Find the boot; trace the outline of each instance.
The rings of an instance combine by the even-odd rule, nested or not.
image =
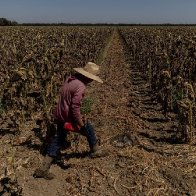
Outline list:
[[[43,178],[48,180],[52,180],[55,176],[54,174],[50,173],[49,174],[49,170],[53,160],[54,160],[54,158],[47,155],[46,155],[42,164],[38,169],[36,169],[33,175],[36,178]]]
[[[99,145],[98,147],[98,144],[95,145],[90,148],[90,157],[93,158],[105,157],[106,156],[109,154],[108,152],[102,149],[101,150]]]

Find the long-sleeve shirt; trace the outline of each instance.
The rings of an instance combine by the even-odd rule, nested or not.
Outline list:
[[[81,102],[84,96],[85,90],[86,88],[83,82],[82,82],[75,77],[71,76],[73,77],[69,77],[60,90],[60,94],[58,102],[53,111],[53,115],[55,119],[61,122],[72,122],[76,120],[81,119],[80,106],[81,108]]]

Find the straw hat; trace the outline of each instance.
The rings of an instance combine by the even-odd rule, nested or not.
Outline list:
[[[104,83],[103,82],[100,78],[100,77],[96,76],[98,75],[100,71],[100,67],[94,63],[90,62],[88,62],[85,66],[84,68],[73,68],[75,71],[83,75],[88,78],[92,79],[100,83]]]

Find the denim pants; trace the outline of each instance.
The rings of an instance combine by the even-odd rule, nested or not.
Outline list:
[[[65,123],[57,122],[57,131],[56,133],[51,140],[51,141],[47,148],[47,153],[49,156],[56,157],[58,154],[61,148],[63,147],[67,137],[67,131],[63,128],[64,124]],[[96,146],[97,141],[96,134],[95,136],[95,131],[92,125],[89,122],[85,124],[85,128],[84,129],[80,134],[86,137],[90,148],[92,148],[95,144]]]

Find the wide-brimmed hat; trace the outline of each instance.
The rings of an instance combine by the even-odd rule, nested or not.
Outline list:
[[[101,83],[103,83],[103,82],[98,75],[100,71],[100,67],[96,64],[91,62],[89,62],[84,66],[86,67],[80,68],[73,68],[75,71],[85,76],[86,77]]]

